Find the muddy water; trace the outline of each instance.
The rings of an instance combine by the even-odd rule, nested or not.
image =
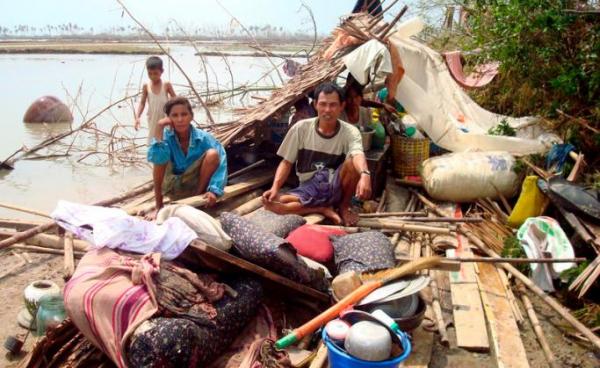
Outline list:
[[[22,146],[32,146],[54,133],[69,129],[68,125],[47,126],[34,124],[24,124],[21,119],[31,102],[44,95],[55,95],[69,104],[73,97],[78,96],[79,106],[90,117],[113,101],[135,93],[146,80],[144,65],[145,55],[70,55],[50,54],[46,55],[0,55],[0,78],[2,91],[0,101],[1,123],[2,131],[0,137],[0,162]],[[60,198],[87,204],[109,197],[150,179],[150,167],[145,164],[125,167],[121,164],[103,164],[98,166],[94,159],[77,162],[82,156],[37,160],[21,160],[16,163],[14,171],[0,170],[0,201],[50,213]],[[233,57],[228,59],[236,85],[253,83],[272,67],[265,58]],[[172,48],[172,53],[196,85],[205,88],[205,75],[193,48],[179,45]],[[126,125],[133,125],[133,103],[123,103],[99,117],[96,121],[100,127],[108,129],[116,122]],[[221,57],[206,57],[211,88],[231,86],[231,78],[227,67]],[[178,94],[188,93],[183,75],[164,56],[165,66],[164,80],[172,81]],[[225,121],[231,118],[231,105],[251,104],[254,100],[236,97],[226,105],[211,110],[216,120]],[[32,216],[0,208],[0,217],[37,218]],[[127,127],[123,132],[142,141],[148,132],[144,129],[137,132]],[[78,109],[74,108],[75,127],[84,120]],[[197,110],[196,121],[204,121],[203,111]],[[272,85],[272,80],[268,77],[261,85]],[[140,154],[144,154],[146,149],[141,147]],[[277,75],[272,75],[274,81],[278,79]],[[47,151],[40,154],[51,154]]]

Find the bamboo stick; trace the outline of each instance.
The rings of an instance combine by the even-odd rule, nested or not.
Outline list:
[[[48,214],[32,209],[30,209],[10,204],[2,203],[0,203],[0,207],[9,209],[17,211],[31,214],[47,218],[51,218]]]
[[[234,178],[242,175],[253,170],[254,169],[266,163],[266,159],[262,159],[252,164],[233,173],[232,173],[228,176],[228,180],[230,180]]]
[[[381,196],[380,201],[377,208],[376,213],[380,214],[384,212],[385,204],[387,197],[387,189],[384,189],[384,190]]]
[[[545,336],[538,318],[532,304],[527,295],[522,285],[520,285],[519,288],[521,299],[524,305],[536,336],[545,356],[550,367],[555,368],[560,368],[555,356],[550,348]]]
[[[513,266],[507,263],[499,263],[502,267],[525,285],[563,318],[590,340],[590,341],[596,348],[600,348],[600,338],[573,316],[571,315],[569,310],[553,298],[547,294]],[[478,238],[471,232],[463,227],[463,225],[458,225],[459,232],[466,236],[470,242],[490,257],[497,258],[501,258],[498,254],[491,250]],[[433,203],[419,193],[414,193],[423,203],[437,214],[443,217],[443,212]]]
[[[60,255],[65,255],[64,249],[55,249],[36,246],[13,244],[10,248],[38,253],[42,253]],[[75,258],[80,258],[86,253],[74,251],[73,254]]]
[[[517,302],[516,298],[511,287],[510,288],[510,283],[508,278],[504,269],[500,268],[497,268],[498,273],[503,284],[509,301],[512,308],[513,314],[517,323],[520,325],[524,322],[524,317]]]
[[[461,257],[443,257],[440,262],[463,263],[498,263],[521,264],[542,263],[540,264],[555,263],[580,263],[586,261],[586,257],[570,258],[555,258],[557,259],[549,258],[537,259],[519,258],[503,258],[487,257],[488,258],[473,257],[465,258]],[[396,259],[403,261],[411,261],[415,259],[414,257],[405,257],[397,256]]]
[[[66,279],[70,279],[73,274],[75,269],[74,251],[74,247],[73,234],[70,232],[66,232],[63,238],[64,240],[64,264],[63,277]]]
[[[262,197],[260,196],[258,197],[253,199],[232,210],[232,213],[234,213],[240,216],[243,216],[252,212],[262,207],[263,206],[262,201]]]
[[[428,214],[425,212],[383,212],[379,211],[375,213],[363,213],[359,214],[359,217],[364,218],[375,218],[382,217],[403,216],[410,216],[412,217],[425,216]]]
[[[358,227],[365,227],[375,229],[383,229],[404,231],[417,232],[431,233],[438,234],[450,234],[452,230],[450,227],[438,227],[419,225],[397,222],[388,221],[377,219],[360,219],[357,224]]]
[[[405,5],[397,15],[381,33],[379,36],[381,39],[385,39],[386,37],[393,28],[395,25],[406,12],[408,10],[408,6]]]
[[[388,218],[389,221],[394,221],[409,222],[413,223],[418,222],[425,223],[434,222],[439,223],[443,222],[448,223],[479,223],[485,220],[481,218],[463,217],[465,218],[435,217],[407,217],[389,216],[385,213],[372,213],[370,214],[359,214],[359,218]],[[372,215],[370,216],[362,216],[364,215]]]
[[[436,279],[433,273],[438,271],[429,271],[432,273],[432,277],[430,279],[430,287],[432,294],[432,307],[440,336],[440,340],[443,345],[447,347],[449,346],[449,341],[448,334],[446,328],[446,324],[443,318],[443,315],[441,307],[439,291]]]

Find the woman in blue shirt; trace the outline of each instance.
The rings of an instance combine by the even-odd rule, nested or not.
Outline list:
[[[167,117],[160,120],[157,124],[147,156],[148,161],[154,164],[153,175],[156,211],[147,217],[152,220],[159,209],[163,207],[163,194],[168,194],[178,197],[203,194],[210,206],[214,205],[218,197],[222,196],[227,177],[227,163],[226,152],[220,143],[210,134],[192,126],[193,112],[189,101],[184,97],[175,97],[167,102],[163,108]]]

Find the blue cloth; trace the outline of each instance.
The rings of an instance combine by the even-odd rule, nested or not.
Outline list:
[[[548,154],[546,160],[546,168],[549,170],[554,169],[558,172],[561,172],[564,165],[570,152],[575,150],[574,146],[570,144],[554,144]]]
[[[158,141],[153,138],[147,154],[147,160],[152,163],[158,165],[163,165],[171,161],[174,175],[182,175],[194,162],[202,157],[208,149],[216,149],[220,158],[220,162],[219,166],[211,178],[206,191],[213,193],[218,196],[222,196],[227,179],[227,160],[226,153],[222,145],[211,134],[197,128],[190,126],[190,139],[187,156],[183,152],[174,131],[165,127],[163,134],[163,141]]]

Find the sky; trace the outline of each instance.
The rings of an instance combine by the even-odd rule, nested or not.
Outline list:
[[[0,0],[0,26],[11,28],[20,24],[38,27],[62,24],[71,22],[87,29],[93,27],[95,32],[113,27],[129,26],[135,24],[126,15],[122,16],[121,8],[116,0],[17,0]],[[122,0],[131,12],[146,26],[156,32],[164,30],[172,18],[186,29],[195,29],[202,26],[228,28],[232,19],[216,0]],[[270,24],[292,32],[299,30],[311,31],[312,27],[307,11],[301,8],[302,0],[218,0],[222,5],[246,26]],[[319,34],[328,34],[339,22],[340,16],[349,13],[354,5],[354,0],[303,0],[313,10]],[[398,12],[403,4],[412,2],[398,1],[388,18]]]

